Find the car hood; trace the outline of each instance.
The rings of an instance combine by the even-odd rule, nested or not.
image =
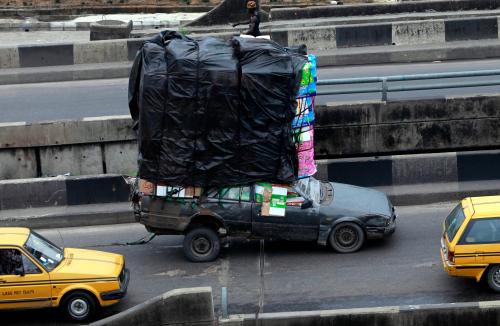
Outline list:
[[[53,278],[62,279],[77,279],[100,278],[117,278],[119,275],[124,265],[124,256],[117,254],[92,250],[69,248],[64,248],[64,258],[55,270],[51,273]]]
[[[333,200],[330,205],[330,207],[337,211],[342,211],[342,214],[351,215],[351,214],[360,215],[379,215],[392,216],[392,206],[385,193],[372,189],[340,183],[331,183],[333,187]]]

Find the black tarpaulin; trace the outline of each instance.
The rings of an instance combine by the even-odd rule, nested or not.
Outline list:
[[[162,32],[159,36],[145,43],[135,59],[129,82],[129,105],[132,117],[138,124],[139,156],[139,176],[150,181],[175,186],[226,186],[249,183],[255,181],[290,182],[296,179],[297,161],[292,134],[291,124],[296,108],[295,98],[300,80],[300,70],[306,58],[292,54],[277,44],[268,40],[235,38],[229,42],[209,37],[198,40],[191,39],[174,32]]]

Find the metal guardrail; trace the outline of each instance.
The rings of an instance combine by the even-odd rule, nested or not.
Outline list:
[[[489,86],[500,85],[500,78],[497,80],[473,81],[469,81],[442,83],[426,84],[402,86],[398,85],[391,86],[388,82],[399,82],[421,80],[443,79],[450,78],[478,77],[491,76],[500,76],[500,69],[488,70],[442,73],[403,75],[398,75],[379,77],[350,78],[338,79],[326,79],[317,81],[317,86],[344,85],[357,84],[380,83],[379,86],[338,90],[322,91],[318,91],[316,95],[336,95],[345,94],[368,93],[374,93],[381,92],[383,101],[387,101],[387,93],[392,92],[424,90],[469,87]]]

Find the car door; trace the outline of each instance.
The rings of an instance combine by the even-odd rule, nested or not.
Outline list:
[[[285,216],[262,216],[262,205],[254,196],[254,204],[252,208],[252,232],[256,235],[268,239],[298,241],[317,241],[319,230],[319,217],[318,210],[313,207],[312,202],[310,206],[303,207],[300,201],[293,204],[295,205],[287,204],[285,211]],[[295,193],[295,189],[288,187],[287,194]],[[306,202],[307,198],[298,197],[302,198],[302,202]]]
[[[203,206],[209,209],[218,216],[222,217],[230,235],[241,234],[250,234],[251,230],[251,209],[252,205],[251,198],[251,186],[246,186],[242,187],[223,188],[211,191],[207,196],[207,200]]]
[[[19,248],[13,247],[0,247],[0,308],[38,308],[51,306],[51,287],[49,274],[44,269],[39,266],[23,251]]]

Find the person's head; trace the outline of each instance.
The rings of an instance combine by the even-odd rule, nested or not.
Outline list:
[[[250,0],[248,2],[247,0],[246,6],[249,13],[253,13],[256,9],[257,6],[256,1]]]

